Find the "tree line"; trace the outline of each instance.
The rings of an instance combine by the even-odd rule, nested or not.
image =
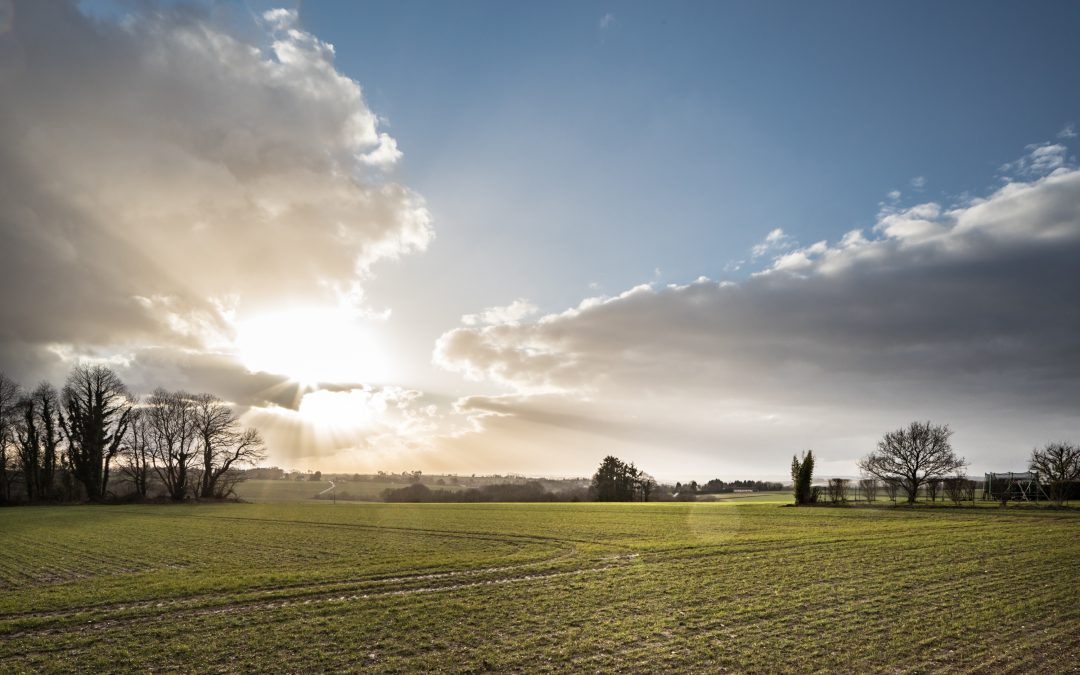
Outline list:
[[[940,495],[958,504],[974,499],[976,482],[963,473],[969,462],[953,450],[950,441],[953,431],[946,425],[915,421],[906,426],[885,434],[875,449],[857,463],[863,478],[857,482],[867,501],[875,501],[879,485],[893,502],[901,494],[908,504],[914,504],[921,492],[934,502]],[[1080,486],[1080,446],[1066,442],[1052,442],[1031,451],[1028,461],[1029,471],[1038,476],[1037,489],[1045,489],[1049,500],[1061,506]],[[832,477],[824,487],[812,485],[814,461],[813,453],[809,451],[793,458],[791,469],[793,493],[796,505],[810,504],[826,500],[835,503],[846,502],[851,480]],[[1007,501],[1011,493],[1008,489],[998,489],[1002,502]]]
[[[144,500],[159,495],[174,501],[221,498],[230,495],[241,476],[238,467],[255,464],[266,456],[263,442],[256,429],[243,427],[231,407],[217,396],[159,389],[141,400],[131,394],[117,374],[106,366],[81,364],[74,367],[60,390],[45,381],[29,392],[0,372],[0,504],[80,501],[100,502],[117,497],[109,488],[117,473],[129,490],[126,497]]]
[[[387,489],[382,492],[382,500],[388,502],[436,502],[459,503],[516,502],[532,502],[583,501],[588,499],[587,490],[571,489],[559,491],[548,491],[540,481],[528,481],[523,483],[508,483],[492,484],[462,490],[444,489],[432,489],[423,484],[419,483],[396,489]],[[325,495],[317,498],[324,499],[331,498]],[[340,495],[338,499],[349,499]]]
[[[753,480],[740,480],[726,481],[716,478],[700,484],[696,481],[691,481],[687,483],[677,482],[674,487],[675,493],[707,494],[724,494],[739,491],[779,491],[784,489],[784,484],[780,482]]]

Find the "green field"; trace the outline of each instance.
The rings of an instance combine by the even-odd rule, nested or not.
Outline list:
[[[330,481],[248,480],[240,483],[235,488],[236,496],[243,501],[258,503],[290,502],[312,500],[316,494],[330,488]],[[339,496],[365,501],[381,501],[381,494],[388,489],[399,489],[411,485],[405,482],[345,481],[337,481],[335,490]],[[450,486],[428,485],[431,490],[446,489],[461,489]]]
[[[299,671],[357,669],[380,671],[799,671],[1069,671],[1080,662],[1080,513],[1073,511],[794,508],[729,500],[704,504],[424,504],[327,503],[31,507],[0,510],[0,671]]]

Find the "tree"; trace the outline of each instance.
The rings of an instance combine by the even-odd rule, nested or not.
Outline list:
[[[148,498],[153,462],[151,439],[152,431],[148,414],[145,408],[136,408],[133,412],[121,451],[120,471],[131,483],[137,496],[143,499]]]
[[[1046,480],[1050,489],[1049,495],[1052,501],[1059,505],[1064,504],[1068,495],[1070,484],[1075,481],[1080,481],[1080,446],[1064,442],[1054,442],[1046,444],[1042,449],[1034,449],[1031,454],[1030,465],[1030,470],[1039,474],[1040,481]]]
[[[14,459],[15,427],[17,423],[19,409],[18,404],[21,394],[19,385],[0,371],[0,504],[6,503],[10,497],[11,465]]]
[[[624,464],[624,469],[619,478],[619,486],[618,491],[620,495],[620,500],[625,501],[631,501],[635,500],[637,494],[640,471],[635,467],[633,463]]]
[[[966,461],[954,453],[949,442],[952,433],[947,425],[934,425],[929,422],[923,423],[915,421],[908,426],[886,434],[879,443],[876,451],[872,452],[859,462],[859,467],[863,473],[883,480],[895,480],[904,491],[909,504],[914,504],[919,488],[930,479],[941,478],[966,466]]]
[[[239,474],[235,475],[233,480],[223,480],[233,469],[245,464],[254,464],[265,458],[265,449],[259,433],[253,428],[243,428],[230,407],[217,397],[209,394],[201,394],[193,398],[195,431],[198,438],[201,463],[197,496],[203,499],[222,498],[228,495],[239,478]]]
[[[639,471],[637,476],[636,485],[636,491],[640,496],[640,500],[644,502],[648,501],[657,487],[657,483],[653,477],[643,471]]]
[[[843,503],[847,501],[847,495],[849,480],[844,478],[831,478],[828,483],[828,494],[832,503]]]
[[[895,504],[896,499],[899,488],[899,481],[895,479],[887,479],[883,481],[885,489],[889,499]]]
[[[60,447],[62,440],[62,434],[60,428],[60,405],[59,394],[52,384],[43,381],[35,390],[32,396],[37,408],[37,420],[41,427],[40,435],[41,443],[41,463],[39,468],[38,483],[41,498],[52,499],[57,495],[54,484],[58,466],[62,463],[62,453]]]
[[[626,464],[619,459],[610,455],[605,457],[597,471],[592,478],[590,491],[596,501],[632,501],[639,497],[642,501],[647,501],[655,486],[655,481],[649,476],[631,464]]]
[[[127,390],[120,378],[109,368],[99,365],[78,365],[70,373],[62,393],[62,412],[59,417],[64,434],[68,442],[68,460],[74,476],[83,486],[90,501],[101,501],[106,493],[111,462],[118,452],[129,423],[133,407]]]
[[[964,474],[959,474],[944,479],[943,485],[946,496],[953,502],[955,506],[960,506],[965,500],[969,498],[970,491],[974,490],[973,481],[970,481]]]
[[[875,478],[864,478],[859,481],[859,486],[865,497],[867,502],[872,502],[876,501],[878,482]]]
[[[182,391],[170,392],[159,388],[147,399],[144,411],[149,427],[149,438],[154,470],[163,483],[170,498],[175,501],[183,501],[189,489],[190,470],[195,461],[197,450],[197,437],[195,423],[195,408],[192,395]]]
[[[25,484],[28,501],[35,502],[53,497],[53,483],[59,458],[59,449],[61,438],[58,416],[59,410],[59,398],[55,388],[47,382],[43,382],[30,394],[22,397],[17,404],[20,410],[20,418],[15,427],[19,463]]]
[[[598,469],[593,476],[591,487],[597,501],[620,501],[620,478],[626,469],[622,461],[610,454],[603,459]]]
[[[794,456],[791,468],[795,505],[804,505],[812,503],[813,497],[812,483],[814,464],[814,458],[811,450],[804,452],[801,461],[798,456]]]
[[[927,478],[926,485],[926,492],[927,496],[932,503],[936,501],[937,497],[944,479],[940,477]]]

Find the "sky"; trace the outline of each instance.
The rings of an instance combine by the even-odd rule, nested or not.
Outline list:
[[[667,480],[785,477],[793,453],[813,448],[821,474],[850,476],[883,434],[916,419],[951,424],[954,447],[974,472],[1022,470],[1032,446],[1080,437],[1080,168],[1080,47],[1077,3],[632,2],[16,2],[0,0],[0,369],[28,386],[44,378],[59,385],[75,362],[106,362],[138,396],[159,387],[220,394],[264,435],[272,463],[289,469],[588,475],[611,453]]]

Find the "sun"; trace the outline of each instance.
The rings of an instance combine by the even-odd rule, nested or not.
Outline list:
[[[353,383],[385,381],[389,375],[387,353],[376,336],[370,322],[348,310],[336,308],[319,308],[303,307],[268,313],[237,323],[236,349],[241,362],[247,369],[283,375],[303,385],[323,383]]]

